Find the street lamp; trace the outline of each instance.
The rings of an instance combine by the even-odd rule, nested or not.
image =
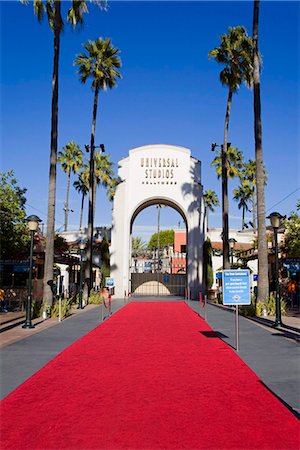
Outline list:
[[[82,237],[79,244],[80,256],[80,274],[79,293],[79,303],[77,309],[83,309],[82,301],[83,287],[83,255],[86,244],[85,240]]]
[[[94,137],[92,134],[91,144],[90,146],[86,144],[85,148],[88,153],[90,150],[90,158],[89,167],[90,171],[89,184],[89,197],[88,220],[88,235],[87,256],[89,268],[89,293],[93,286],[93,245],[94,223],[94,189],[95,181],[94,159],[95,149],[99,147],[104,154],[105,150],[104,144],[100,144],[99,146],[94,146]]]
[[[233,252],[236,242],[237,242],[235,238],[231,238],[228,240],[231,253],[231,270],[233,267]]]
[[[30,260],[28,286],[27,300],[26,309],[26,319],[24,324],[21,328],[28,329],[35,328],[31,321],[31,312],[32,296],[31,292],[32,288],[32,279],[33,259],[33,255],[34,233],[38,228],[40,220],[38,216],[34,215],[30,215],[27,219],[27,225],[30,231],[31,238],[30,245]]]
[[[275,275],[276,297],[276,317],[274,327],[282,326],[281,315],[281,309],[279,292],[278,267],[278,228],[279,228],[281,224],[281,220],[285,218],[284,216],[277,212],[273,212],[266,218],[270,219],[271,225],[273,228],[274,233],[275,249]]]
[[[227,151],[231,144],[229,141],[225,146],[214,143],[211,146],[211,150],[214,151],[216,147],[220,147],[221,149],[222,176],[222,219],[223,239],[222,237],[223,243],[223,269],[227,269],[229,264],[229,249],[228,242],[229,230],[228,207],[228,184],[227,161]]]

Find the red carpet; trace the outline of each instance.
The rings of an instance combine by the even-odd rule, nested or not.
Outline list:
[[[212,449],[282,449],[291,450],[299,448],[298,420],[260,383],[258,378],[227,345],[217,338],[211,328],[183,303],[154,303],[131,303],[64,351],[2,401],[2,449],[18,450],[105,449]]]

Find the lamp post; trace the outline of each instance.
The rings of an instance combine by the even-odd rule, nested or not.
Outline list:
[[[34,215],[30,215],[27,219],[27,225],[30,231],[31,238],[30,245],[30,258],[29,262],[30,264],[29,268],[28,291],[27,295],[26,314],[26,319],[24,324],[21,328],[28,329],[34,328],[31,319],[32,289],[32,278],[33,260],[33,256],[34,234],[37,229],[41,221],[38,216]]]
[[[279,291],[279,287],[278,270],[279,272],[278,263],[278,228],[280,227],[281,221],[285,217],[280,214],[281,213],[276,212],[272,212],[267,218],[270,219],[271,225],[273,228],[274,233],[275,249],[275,275],[276,297],[276,317],[274,326],[277,327],[282,326],[281,315],[281,309]]]
[[[103,143],[98,146],[94,146],[94,137],[92,134],[91,145],[84,145],[87,152],[90,150],[90,158],[89,167],[90,171],[89,184],[89,197],[88,220],[88,236],[87,255],[89,270],[89,293],[93,286],[93,245],[94,223],[94,188],[95,182],[94,157],[96,148],[100,148],[102,153],[105,153],[105,148]]]
[[[229,232],[228,206],[228,184],[227,161],[227,151],[231,144],[230,142],[227,142],[224,149],[224,145],[220,145],[216,143],[212,143],[211,150],[214,151],[216,147],[221,147],[222,183],[222,223],[223,235],[222,239],[223,243],[223,269],[228,269],[229,263],[229,248],[228,244],[229,242],[228,238]]]
[[[84,239],[82,237],[79,244],[80,254],[80,274],[79,293],[79,303],[77,309],[83,309],[82,301],[83,287],[83,254],[86,244]]]
[[[230,249],[231,257],[231,270],[233,267],[233,252],[236,242],[237,242],[235,238],[231,238],[228,240]]]

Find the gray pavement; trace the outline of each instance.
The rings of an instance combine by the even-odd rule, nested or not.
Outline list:
[[[279,330],[270,328],[240,316],[240,348],[239,355],[246,363],[260,378],[265,385],[297,415],[300,411],[300,357],[299,334],[283,329]],[[102,318],[101,307],[97,306],[91,309],[87,309],[75,314],[58,324],[27,336],[0,349],[1,375],[1,397],[4,397],[68,346],[101,323]],[[206,313],[207,321],[223,340],[234,349],[235,343],[235,321],[234,314],[228,310],[208,303]],[[112,314],[124,306],[124,299],[113,299],[112,304]],[[190,301],[189,305],[197,313],[204,317],[204,309],[199,307],[199,302]],[[152,301],[157,299],[152,297],[134,298],[130,301]],[[161,298],[162,301],[171,300],[183,300],[178,298]]]

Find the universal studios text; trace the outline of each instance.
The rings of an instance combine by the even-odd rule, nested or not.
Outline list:
[[[179,168],[178,159],[176,158],[159,158],[153,157],[155,158],[140,158],[140,165],[144,170],[144,174],[146,179],[174,179],[174,169]]]

